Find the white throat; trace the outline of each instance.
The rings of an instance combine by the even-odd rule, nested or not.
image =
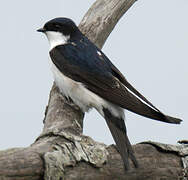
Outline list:
[[[49,31],[48,32],[47,30],[46,35],[50,44],[50,50],[51,50],[55,47],[59,45],[61,45],[66,44],[69,39],[70,39],[70,35],[68,35],[66,36],[59,32]]]

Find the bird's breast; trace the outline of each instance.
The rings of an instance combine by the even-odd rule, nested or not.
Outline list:
[[[67,98],[71,98],[74,102],[76,104],[81,108],[83,112],[86,112],[93,106],[91,102],[91,95],[86,91],[88,91],[84,86],[82,83],[75,81],[66,76],[61,72],[59,70],[52,61],[52,65],[51,67],[56,85],[57,85],[61,93],[67,97]]]

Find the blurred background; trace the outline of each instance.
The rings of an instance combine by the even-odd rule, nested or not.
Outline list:
[[[188,25],[187,21],[188,15],[188,0],[141,0],[136,2],[122,18],[108,39],[103,49],[105,53],[121,71],[132,85],[138,90],[163,112],[169,115],[182,118],[185,121],[180,125],[167,124],[151,120],[126,111],[126,121],[128,132],[128,136],[133,144],[143,141],[149,140],[175,144],[177,140],[188,139],[188,111],[187,109],[188,91]],[[31,144],[42,131],[44,114],[53,80],[49,64],[49,57],[48,53],[49,47],[46,37],[35,30],[43,26],[45,22],[56,17],[68,17],[74,20],[78,25],[82,18],[94,1],[56,0],[57,1],[36,0],[28,1],[20,0],[16,1],[6,0],[1,3],[0,10],[0,50],[0,80],[1,84],[0,93],[0,149],[21,146],[27,146]],[[114,143],[103,118],[94,110],[85,116],[84,125],[84,134],[88,135],[98,141],[108,144]]]

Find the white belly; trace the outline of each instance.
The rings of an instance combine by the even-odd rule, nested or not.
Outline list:
[[[72,99],[74,103],[80,107],[83,112],[87,112],[90,109],[94,107],[102,116],[104,116],[103,109],[103,108],[107,108],[114,116],[123,118],[124,120],[124,113],[123,109],[118,106],[107,101],[97,95],[86,88],[84,86],[82,83],[75,81],[64,75],[58,70],[56,66],[52,63],[52,70],[54,77],[55,82],[58,87],[59,88],[61,93],[65,95],[67,97]]]

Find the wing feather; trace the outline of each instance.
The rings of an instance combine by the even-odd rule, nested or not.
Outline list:
[[[133,87],[124,77],[120,72],[107,58],[100,50],[102,56],[97,54],[98,49],[87,49],[87,46],[80,45],[79,48],[77,46],[73,46],[69,45],[59,46],[53,49],[50,53],[51,58],[53,62],[62,73],[70,78],[74,80],[82,83],[90,90],[108,101],[128,110],[143,116],[153,119],[165,122],[178,124],[182,121],[180,119],[171,117],[165,115],[160,111]],[[90,53],[85,53],[87,51]]]

